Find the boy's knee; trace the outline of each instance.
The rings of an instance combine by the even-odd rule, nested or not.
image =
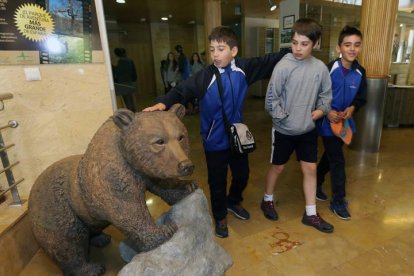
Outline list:
[[[271,169],[272,172],[278,174],[280,174],[284,169],[285,165],[280,165],[272,164]]]
[[[316,174],[317,167],[317,163],[301,162],[302,173],[303,172],[305,174]]]

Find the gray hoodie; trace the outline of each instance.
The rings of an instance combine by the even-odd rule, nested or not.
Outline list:
[[[330,111],[332,95],[330,75],[326,65],[321,61],[312,56],[304,60],[296,60],[293,55],[289,52],[275,67],[268,85],[266,96],[265,109],[271,114],[274,129],[283,134],[288,135],[299,135],[309,132],[315,128],[315,123],[311,117],[311,112],[317,109],[322,110],[325,114]]]

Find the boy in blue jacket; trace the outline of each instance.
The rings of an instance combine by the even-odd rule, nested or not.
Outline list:
[[[317,122],[317,129],[322,138],[325,150],[319,163],[317,169],[317,199],[323,201],[327,200],[327,196],[322,192],[322,186],[326,174],[330,171],[332,190],[332,198],[330,204],[330,210],[340,218],[348,221],[351,217],[347,207],[345,188],[346,181],[344,156],[342,148],[344,143],[342,139],[334,135],[330,126],[330,122],[338,123],[341,120],[347,120],[353,132],[356,132],[355,123],[351,115],[366,103],[367,88],[365,70],[356,59],[361,48],[362,44],[362,34],[358,29],[349,26],[345,26],[339,36],[337,50],[341,55],[341,57],[333,61],[328,65],[332,82],[332,98],[331,110],[326,116]]]
[[[213,29],[208,38],[210,43],[209,50],[213,63],[195,74],[175,87],[155,105],[144,109],[146,111],[164,110],[176,103],[185,103],[196,97],[199,99],[200,125],[208,172],[208,182],[210,190],[210,196],[213,216],[215,220],[215,235],[222,238],[228,237],[227,221],[226,217],[229,210],[239,219],[247,220],[250,216],[247,210],[242,207],[241,203],[243,199],[242,194],[248,183],[249,173],[248,154],[232,155],[230,150],[228,134],[226,132],[221,110],[225,110],[229,124],[242,122],[242,113],[248,86],[258,80],[269,78],[276,63],[283,57],[284,53],[276,53],[254,58],[236,58],[238,50],[238,43],[237,36],[230,27],[220,26]],[[220,97],[215,72],[219,71],[223,89],[223,101]],[[227,196],[227,172],[229,166],[232,174],[231,185]]]

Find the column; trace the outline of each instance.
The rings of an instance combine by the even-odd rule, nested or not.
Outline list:
[[[211,59],[209,53],[209,46],[210,44],[208,40],[208,37],[210,33],[213,28],[221,25],[221,1],[219,0],[204,0],[204,21],[205,39],[206,63],[209,64],[211,63]]]
[[[391,62],[391,54],[394,29],[398,8],[398,0],[362,0],[361,23],[361,31],[363,35],[363,47],[361,56],[359,60],[366,70],[368,88],[367,103],[355,116],[357,127],[357,132],[354,136],[351,148],[362,151],[375,152],[379,151],[381,136],[383,125],[383,117],[389,70]]]

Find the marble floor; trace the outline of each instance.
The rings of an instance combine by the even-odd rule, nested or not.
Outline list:
[[[280,180],[275,192],[278,202],[276,206],[280,218],[276,222],[265,219],[259,206],[263,193],[265,177],[270,156],[270,134],[271,120],[263,110],[263,99],[249,98],[246,105],[245,120],[252,130],[258,143],[258,149],[250,155],[251,174],[249,184],[244,194],[244,206],[251,214],[250,220],[242,221],[229,214],[228,218],[229,230],[229,237],[225,239],[215,238],[232,257],[234,264],[227,272],[226,276],[257,275],[414,275],[414,142],[414,128],[384,128],[382,136],[380,153],[364,153],[346,148],[347,194],[352,220],[342,221],[329,211],[329,202],[317,202],[317,211],[336,228],[333,234],[325,234],[302,224],[301,219],[304,209],[304,202],[301,171],[295,158],[291,158]],[[189,130],[192,151],[191,157],[196,166],[194,177],[209,198],[204,157],[198,130],[198,116],[190,115],[183,119]],[[92,259],[107,263],[107,275],[116,275],[124,264],[118,255],[117,246],[123,236],[115,229],[109,227],[108,231],[113,237],[113,243],[106,248],[92,251]],[[60,275],[60,270],[40,251],[20,275]],[[168,206],[157,197],[147,194],[154,202],[149,206],[151,212],[155,217],[167,210]],[[329,194],[330,186],[329,180],[324,188]]]

